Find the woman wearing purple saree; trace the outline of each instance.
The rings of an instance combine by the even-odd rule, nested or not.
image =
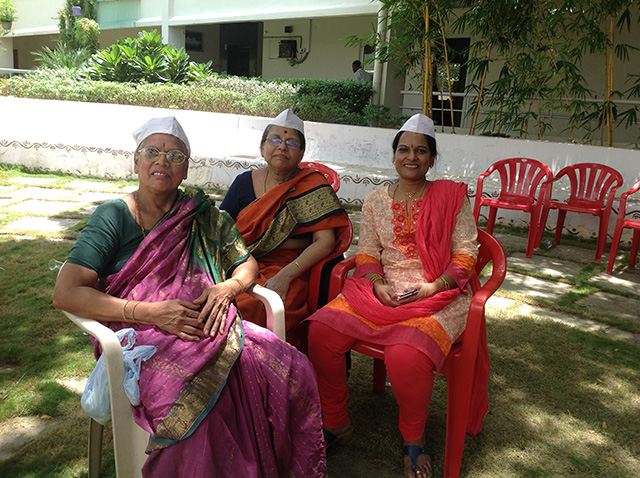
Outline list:
[[[232,219],[214,205],[200,189],[178,189],[188,172],[189,142],[178,121],[171,117],[152,119],[133,133],[137,146],[134,158],[135,171],[139,178],[139,191],[99,206],[83,230],[56,282],[54,307],[106,322],[114,330],[129,326],[136,330],[136,345],[155,345],[158,351],[142,365],[140,379],[140,405],[133,408],[136,423],[151,434],[143,475],[157,477],[277,477],[323,476],[326,468],[318,396],[314,372],[306,357],[265,329],[241,320],[232,301],[256,279],[258,269]]]

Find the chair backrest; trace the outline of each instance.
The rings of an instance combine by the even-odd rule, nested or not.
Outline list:
[[[597,163],[580,163],[567,166],[559,171],[556,175],[554,181],[557,181],[566,175],[570,183],[570,195],[567,201],[569,205],[583,206],[592,208],[597,207],[601,208],[608,207],[612,204],[616,191],[622,184],[623,180],[621,174],[615,169],[605,165]]]
[[[626,211],[626,205],[628,197],[633,194],[640,190],[640,181],[638,181],[628,190],[621,194],[620,199],[620,204],[618,214],[619,218],[621,214],[624,219]]]
[[[308,168],[313,169],[323,174],[336,193],[337,193],[340,187],[340,180],[339,176],[336,171],[329,167],[323,164],[315,162],[301,162],[298,167],[304,168]]]
[[[534,199],[539,186],[542,184],[541,189],[541,194],[546,192],[548,185],[550,185],[553,179],[553,174],[549,167],[540,161],[529,158],[515,157],[498,161],[492,164],[483,175],[479,178],[480,188],[483,179],[496,170],[500,177],[500,198],[512,196],[527,197]],[[481,194],[481,191],[477,191],[476,194]]]

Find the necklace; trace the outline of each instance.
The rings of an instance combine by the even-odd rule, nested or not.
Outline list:
[[[293,171],[285,180],[277,182],[279,183],[277,184],[282,184],[292,179],[300,170],[300,169],[296,167]],[[269,169],[267,166],[263,186],[264,194],[266,194],[267,190],[267,181],[269,174]]]
[[[146,234],[140,210],[140,206],[138,190],[135,194],[136,212],[136,218],[141,228],[141,233],[142,231],[143,238],[146,238]]]
[[[263,192],[264,190],[263,194],[266,194],[267,190],[267,181],[269,173],[269,170],[267,166],[266,170],[265,179],[264,177]]]
[[[412,199],[418,192],[418,198],[423,191],[426,187],[427,183],[425,180],[425,183],[418,190],[409,192],[404,192],[405,196],[410,199]],[[399,183],[396,183],[396,187],[391,198],[395,200],[395,196],[399,188]]]

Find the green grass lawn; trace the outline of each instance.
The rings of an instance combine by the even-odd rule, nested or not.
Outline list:
[[[550,477],[628,478],[640,476],[640,348],[537,317],[522,315],[516,307],[498,310],[494,307],[487,319],[489,350],[491,359],[490,410],[484,422],[483,433],[466,439],[461,476],[489,478]],[[89,420],[80,407],[80,396],[65,385],[70,381],[86,379],[95,364],[89,338],[50,305],[56,272],[48,270],[50,259],[64,261],[73,243],[54,239],[54,235],[24,240],[0,235],[0,427],[16,417],[41,417],[50,425],[38,438],[24,447],[15,457],[0,463],[0,477],[87,477],[86,445]],[[355,354],[351,376],[351,414],[356,433],[351,443],[332,451],[328,459],[329,477],[402,477],[401,437],[397,428],[398,412],[391,389],[379,394],[371,391],[371,359]],[[498,292],[513,299],[607,323],[632,332],[638,332],[638,321],[626,322],[578,307],[576,298],[591,291],[588,279],[603,269],[603,264],[586,263],[575,277],[561,279],[575,287],[555,302]],[[442,476],[445,431],[446,381],[437,379],[427,427],[427,439],[432,451],[435,476]],[[108,426],[103,455],[103,477],[115,476]],[[21,187],[7,181],[12,177],[31,175],[31,171],[0,167],[0,186]],[[592,242],[563,237],[563,243],[590,248]],[[61,175],[52,187],[61,187],[72,178]],[[13,218],[0,218],[0,226]],[[539,253],[553,256],[554,249]]]
[[[640,348],[546,321],[505,312],[487,318],[491,361],[490,408],[481,435],[467,438],[463,464],[463,477],[640,477]],[[64,260],[71,243],[38,239],[18,240],[0,237],[0,295],[3,305],[0,336],[0,423],[16,416],[49,416],[53,426],[13,458],[0,464],[0,477],[86,477],[86,442],[88,420],[79,406],[79,396],[64,386],[65,380],[86,378],[93,367],[92,350],[87,336],[51,307],[51,295],[56,275],[47,266],[50,259]],[[351,411],[356,433],[352,442],[332,452],[328,459],[330,477],[401,477],[400,437],[397,427],[397,408],[390,388],[383,394],[371,392],[371,361],[356,355],[351,379]],[[437,379],[426,435],[432,449],[436,477],[442,473],[446,395],[444,379]],[[105,443],[104,476],[113,476],[112,452]]]

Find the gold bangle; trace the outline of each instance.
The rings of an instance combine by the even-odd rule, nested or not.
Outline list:
[[[122,308],[122,317],[124,322],[127,322],[125,311],[125,309],[127,305],[130,301],[131,300],[125,300],[125,301]]]
[[[292,262],[299,268],[300,272],[302,272],[302,269],[300,265],[297,261]]]
[[[133,323],[137,323],[135,317],[135,311],[136,307],[140,304],[140,301],[137,301],[134,305],[132,309],[132,321]]]
[[[376,281],[382,280],[384,285],[385,283],[386,285],[386,281],[382,275],[375,273],[377,274],[373,274],[369,279],[374,285]]]
[[[242,291],[243,293],[245,289],[245,286],[243,282],[238,278],[234,277],[232,277],[228,280],[236,281],[236,282],[241,285]]]

